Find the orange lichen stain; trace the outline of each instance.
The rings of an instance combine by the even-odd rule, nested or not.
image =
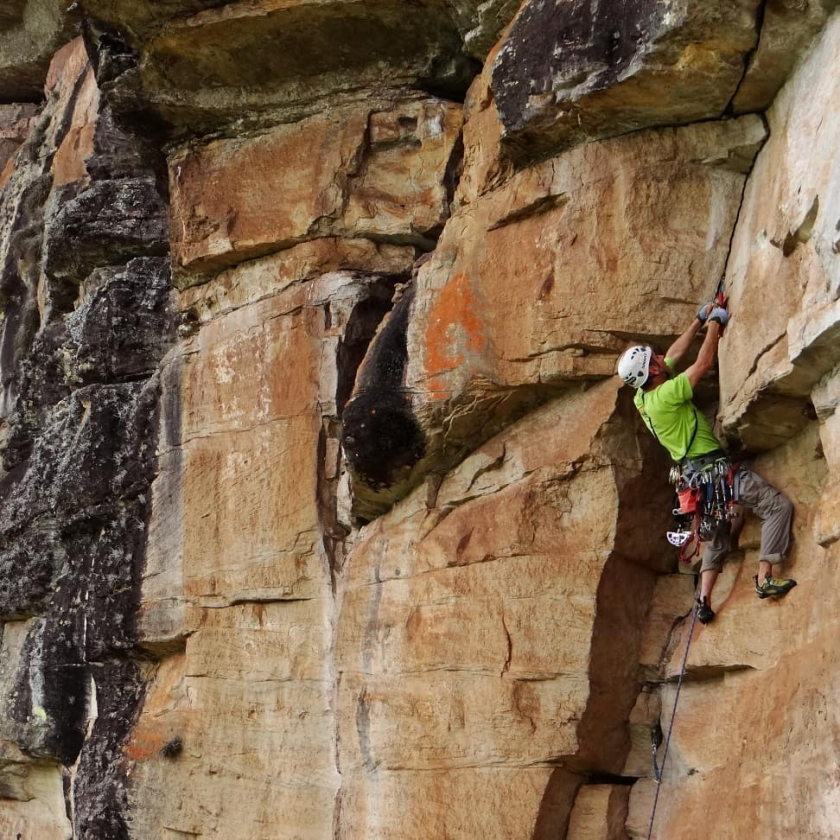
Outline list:
[[[11,176],[15,167],[15,156],[12,156],[6,163],[0,176],[0,189],[4,186]]]
[[[478,308],[471,281],[467,275],[459,273],[444,287],[430,310],[424,343],[425,351],[424,369],[429,381],[429,391],[432,399],[441,399],[448,395],[450,389],[446,380],[446,374],[465,361],[465,352],[481,353],[487,345],[483,323],[477,313]]]
[[[123,748],[123,753],[130,761],[137,762],[146,761],[158,755],[169,739],[168,735],[160,731],[155,731],[144,725],[142,721],[134,730],[132,738]]]
[[[168,657],[158,668],[151,684],[150,690],[143,705],[143,711],[132,732],[130,740],[122,747],[123,757],[132,762],[142,762],[158,757],[162,748],[179,730],[174,724],[183,722],[181,715],[172,715],[183,692],[182,686],[186,664],[186,656],[183,652]]]

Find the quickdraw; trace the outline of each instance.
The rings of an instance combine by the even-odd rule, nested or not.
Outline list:
[[[657,783],[661,781],[662,773],[662,768],[658,761],[658,753],[664,739],[661,723],[658,719],[651,728],[651,732],[650,736],[651,746],[652,762],[654,778]]]

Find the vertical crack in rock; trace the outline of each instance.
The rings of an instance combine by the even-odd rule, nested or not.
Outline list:
[[[754,46],[743,56],[743,71],[729,101],[723,110],[721,116],[733,115],[735,102],[743,86],[751,67],[753,61],[759,50],[761,43],[762,31],[767,7],[769,0],[761,0],[756,13],[755,24],[756,36]]]
[[[734,217],[721,276],[722,280],[726,278],[730,259],[732,255],[735,238],[744,205],[750,178],[755,168],[756,162],[761,151],[770,139],[770,127],[768,121],[762,115],[762,121],[764,125],[765,131],[764,137],[756,149],[754,154],[746,171],[737,210]]]
[[[639,637],[655,582],[654,573],[614,554],[607,560],[598,586],[596,614],[589,671],[590,697],[578,727],[580,747],[576,760],[584,772],[617,774],[621,772],[630,744],[627,722],[639,693],[638,664]]]
[[[337,409],[340,417],[353,391],[357,373],[372,341],[384,319],[391,310],[394,291],[393,282],[386,285],[380,284],[371,290],[371,295],[356,304],[348,320],[337,350],[338,382],[336,396]]]
[[[341,840],[343,835],[342,824],[343,790],[340,788],[336,793],[333,818],[333,829],[332,834],[333,840]]]
[[[451,217],[452,208],[463,173],[465,155],[464,132],[462,127],[455,142],[444,173],[443,182],[446,191],[448,210],[447,218]],[[444,220],[438,229],[433,231],[435,240],[439,240],[446,222]]]
[[[370,699],[367,692],[367,685],[363,684],[358,695],[356,711],[356,732],[363,764],[369,774],[376,774],[378,764],[372,757],[370,738]]]
[[[339,584],[343,568],[347,537],[352,527],[339,510],[344,456],[340,440],[344,411],[355,385],[358,371],[377,332],[392,309],[395,285],[398,278],[378,277],[367,283],[362,298],[356,300],[345,320],[335,348],[335,390],[327,404],[334,404],[334,414],[322,414],[322,424],[318,441],[318,483],[320,518],[325,553],[330,567],[330,577],[334,604],[332,612],[333,645],[344,594]],[[369,753],[369,714],[364,686],[357,702],[356,719],[357,735],[369,770],[376,770]],[[345,793],[340,780],[335,797],[333,816],[333,833],[336,838],[342,836],[342,807]],[[337,718],[340,705],[342,675],[331,666],[333,682],[331,700],[331,706]],[[341,728],[336,721],[333,749],[336,769],[341,780]],[[324,308],[325,328],[328,333],[333,326],[332,303],[328,300]],[[341,326],[341,314],[336,318]]]
[[[505,660],[503,663],[501,673],[502,676],[509,671],[513,654],[513,641],[505,619],[504,609],[502,607],[501,614],[501,620],[506,640],[506,651]]]
[[[365,676],[372,675],[374,671],[375,648],[379,639],[379,616],[383,593],[383,586],[380,576],[378,565],[374,570],[375,587],[368,618],[361,641],[362,661],[362,669]],[[368,773],[375,774],[379,763],[374,759],[371,749],[370,728],[370,699],[367,682],[363,680],[356,702],[356,732],[363,763]]]
[[[333,593],[337,593],[337,577],[342,569],[344,557],[344,542],[349,532],[349,525],[340,511],[340,484],[344,467],[341,441],[343,414],[354,387],[358,370],[378,329],[391,310],[396,278],[376,277],[365,283],[361,296],[353,305],[343,324],[336,324],[342,330],[335,346],[335,390],[327,403],[334,406],[334,413],[322,414],[322,424],[318,444],[318,478],[320,515],[324,546],[330,565]],[[325,326],[328,333],[332,325],[331,302],[325,303]]]

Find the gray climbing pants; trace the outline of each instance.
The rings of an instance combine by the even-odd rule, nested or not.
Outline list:
[[[787,498],[754,472],[743,466],[739,469],[740,488],[739,493],[740,504],[758,515],[762,522],[760,553],[759,559],[775,565],[782,562],[789,546],[793,506]],[[718,528],[712,540],[706,544],[700,571],[714,570],[721,571],[723,562],[731,547],[731,524],[727,521]]]

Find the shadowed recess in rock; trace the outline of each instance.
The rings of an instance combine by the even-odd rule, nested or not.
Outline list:
[[[407,353],[406,334],[414,293],[413,283],[406,289],[389,318],[375,338],[360,371],[354,394],[344,408],[342,442],[351,470],[374,490],[390,487],[409,471],[422,457],[425,451],[424,436],[411,407],[410,397],[404,387]]]
[[[337,359],[338,381],[336,397],[337,409],[341,414],[352,393],[358,369],[379,326],[391,308],[391,298],[393,290],[383,285],[370,286],[371,296],[359,302],[354,308],[347,322],[344,333],[337,350]]]
[[[535,827],[530,840],[553,840],[557,838],[566,836],[569,819],[569,814],[575,795],[581,784],[580,777],[562,768],[557,768],[552,772],[540,802]]]

